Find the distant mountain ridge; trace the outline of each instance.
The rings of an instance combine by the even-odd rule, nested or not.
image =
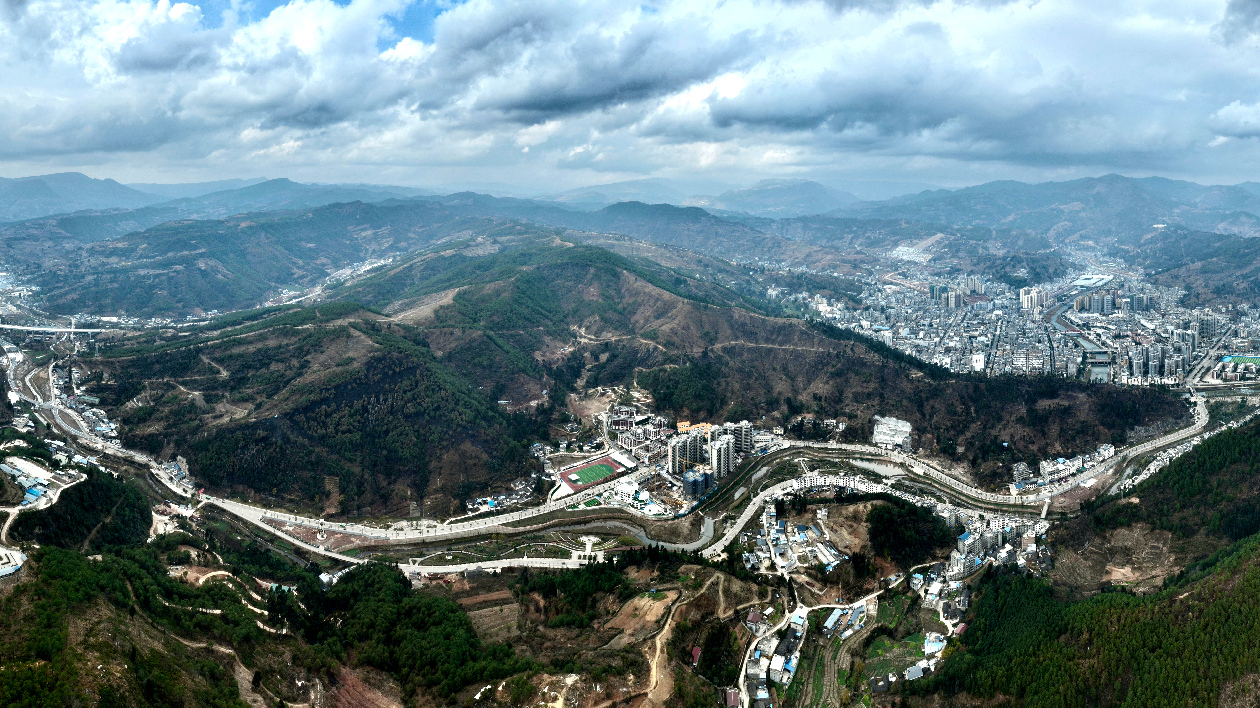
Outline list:
[[[855,195],[828,187],[817,182],[806,180],[787,180],[772,179],[764,180],[749,188],[729,191],[715,197],[692,197],[685,203],[689,205],[745,213],[767,217],[792,217],[819,214],[850,205],[860,201]]]
[[[248,212],[312,208],[338,203],[362,202],[372,203],[427,194],[424,190],[400,187],[367,187],[363,186],[304,184],[284,178],[277,178],[239,188],[209,193],[192,199],[175,201],[168,204],[190,211],[197,218],[213,218]]]
[[[610,215],[592,221],[576,214],[599,212],[622,202],[702,208],[714,217],[747,224],[745,216],[780,220],[820,214],[849,218],[910,221],[964,227],[981,226],[1034,231],[1060,243],[1099,241],[1096,245],[1132,241],[1160,223],[1179,224],[1195,230],[1250,236],[1260,235],[1260,183],[1246,182],[1235,185],[1205,185],[1156,177],[1132,178],[1114,175],[1034,184],[1015,181],[997,181],[955,190],[929,190],[878,201],[863,201],[854,195],[814,181],[795,179],[764,180],[749,188],[727,190],[715,196],[689,196],[686,182],[654,178],[591,186],[536,200],[482,196],[480,201],[469,197],[475,191],[438,195],[421,188],[357,184],[303,184],[286,178],[239,180],[183,184],[137,184],[148,191],[75,173],[0,180],[0,220],[20,221],[78,212],[156,207],[175,210],[176,218],[217,218],[245,212],[308,208],[355,200],[373,204],[391,199],[430,198],[468,202],[478,209],[490,208],[501,215],[571,228],[593,229]],[[140,228],[155,225],[159,212],[135,215]],[[103,230],[101,238],[113,237],[115,226]]]
[[[930,191],[877,202],[859,202],[833,210],[832,215],[890,219],[898,218],[960,226],[985,226],[1026,229],[1049,236],[1058,243],[1097,241],[1099,246],[1112,242],[1127,243],[1150,232],[1156,223],[1177,223],[1194,229],[1250,236],[1260,235],[1260,185],[1210,186],[1156,177],[1130,178],[1113,174],[1100,177],[1035,184],[1012,181],[997,181],[963,189]]]
[[[170,199],[193,198],[220,191],[238,189],[267,181],[267,179],[261,177],[249,179],[231,179],[192,183],[175,183],[171,184],[155,183],[133,183],[125,185],[139,191]]]
[[[65,213],[88,209],[123,208],[132,209],[163,201],[162,197],[142,192],[109,179],[95,179],[75,172],[18,178],[0,178],[0,221],[11,221],[34,218],[56,213]]]
[[[585,210],[594,210],[622,201],[638,201],[648,203],[659,203],[680,204],[686,200],[689,193],[685,186],[666,179],[650,178],[590,186],[570,190],[546,197],[544,201],[553,201],[573,208]]]
[[[371,185],[303,184],[286,178],[235,180],[181,184],[147,184],[127,186],[110,179],[97,180],[78,173],[63,173],[54,175],[0,180],[0,221],[14,222],[72,216],[79,222],[79,231],[85,236],[91,231],[90,222],[93,216],[103,216],[105,222],[117,222],[121,219],[115,214],[82,213],[153,208],[159,210],[133,215],[139,229],[177,218],[217,218],[239,213],[285,209],[312,208],[334,203],[361,201],[369,203],[431,194],[429,190],[407,187]],[[105,226],[98,238],[114,237],[116,229]],[[136,186],[145,187],[148,191],[138,190]]]

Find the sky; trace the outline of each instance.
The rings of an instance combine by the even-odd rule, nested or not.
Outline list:
[[[496,183],[538,192],[650,177],[745,185],[766,178],[905,181],[955,187],[1002,179],[1046,181],[1104,174],[1153,175],[1224,184],[1260,179],[1260,0],[1041,0],[1037,1],[829,0],[606,1],[210,0],[192,3],[142,0],[0,0],[0,177],[74,171],[126,182],[173,182],[266,176],[308,181],[407,184]]]

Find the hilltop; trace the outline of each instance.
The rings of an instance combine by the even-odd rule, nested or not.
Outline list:
[[[659,408],[678,417],[717,421],[761,418],[785,424],[804,413],[844,419],[850,439],[867,440],[873,415],[897,415],[913,422],[917,445],[988,471],[1017,458],[1064,454],[1122,438],[1130,427],[1184,416],[1184,406],[1161,392],[1024,378],[971,381],[951,375],[859,336],[775,314],[772,309],[738,291],[655,264],[549,234],[497,227],[479,237],[445,244],[349,279],[325,292],[329,304],[249,312],[191,330],[168,330],[114,342],[86,366],[95,371],[91,389],[123,424],[123,441],[164,457],[185,455],[197,477],[215,488],[262,494],[347,512],[399,513],[413,503],[440,517],[477,490],[499,488],[538,469],[524,447],[553,436],[549,425],[570,412],[580,414],[582,396],[638,385],[655,397]]]

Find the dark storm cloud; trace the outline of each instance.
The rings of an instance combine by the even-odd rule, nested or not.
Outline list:
[[[1260,31],[1260,0],[1230,0],[1225,9],[1224,15],[1220,22],[1214,28],[1223,41],[1229,44],[1235,43],[1257,35]]]
[[[648,14],[624,32],[609,33],[598,17],[563,4],[536,4],[473,9],[437,24],[435,53],[427,64],[426,90],[421,106],[439,107],[461,92],[476,90],[475,108],[500,112],[511,119],[530,123],[663,96],[754,60],[754,31],[746,30],[719,37],[708,36],[699,17],[695,24],[667,23]]]

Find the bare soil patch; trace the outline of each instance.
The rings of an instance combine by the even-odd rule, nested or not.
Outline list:
[[[654,521],[642,520],[638,522],[644,528],[649,538],[655,541],[670,543],[689,543],[699,539],[702,529],[703,521],[701,515],[697,514],[690,514],[682,519],[671,521]]]
[[[468,615],[475,631],[484,641],[491,642],[502,641],[520,634],[518,623],[520,616],[520,608],[517,603],[510,604],[470,611]]]
[[[1178,571],[1181,565],[1175,551],[1171,533],[1152,529],[1148,524],[1136,524],[1089,538],[1081,545],[1062,543],[1054,568],[1049,575],[1052,581],[1076,594],[1091,595],[1107,584],[1124,584],[1141,593],[1157,590],[1166,577]]]
[[[868,545],[869,539],[866,519],[872,505],[871,501],[854,504],[828,506],[828,519],[821,522],[832,543],[838,550],[850,554],[857,553]]]
[[[330,704],[336,708],[404,708],[396,686],[385,684],[380,678],[364,676],[362,671],[355,671],[343,668],[338,675],[338,687],[329,694]]]
[[[457,601],[461,606],[468,607],[491,602],[496,602],[506,600],[514,600],[514,597],[510,591],[506,590],[500,590],[500,591],[482,594],[458,599]]]
[[[669,607],[679,595],[678,591],[671,590],[650,595],[641,595],[628,601],[615,616],[605,624],[605,629],[620,629],[629,634],[634,634],[655,629],[656,625],[664,616]]]
[[[407,309],[393,316],[393,320],[414,325],[432,322],[435,318],[436,310],[443,306],[452,304],[455,296],[461,288],[454,288],[448,290],[428,295],[412,303],[408,303]]]
[[[1223,708],[1260,708],[1260,675],[1253,673],[1241,677],[1223,686],[1218,698],[1218,707]]]
[[[341,551],[365,546],[386,545],[382,540],[374,539],[364,535],[344,533],[327,529],[321,530],[298,524],[291,524],[271,518],[263,518],[264,523],[276,529],[285,535],[295,538],[312,545],[321,546],[333,551]]]
[[[187,582],[194,585],[200,585],[213,573],[225,573],[222,568],[213,568],[201,566],[183,566],[173,577]]]

